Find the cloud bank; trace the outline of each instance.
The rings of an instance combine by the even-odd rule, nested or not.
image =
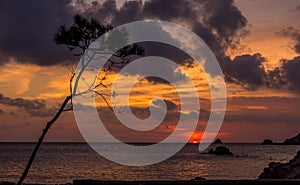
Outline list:
[[[38,99],[32,100],[28,100],[21,98],[13,98],[7,97],[0,93],[0,104],[7,106],[16,107],[23,110],[31,116],[36,117],[45,117],[54,115],[55,109],[51,108],[50,109],[46,107],[46,101],[44,100],[36,100]],[[0,114],[5,114],[3,113],[5,112],[0,110]]]
[[[215,54],[226,77],[229,82],[240,84],[250,90],[255,90],[264,84],[266,73],[264,70],[262,63],[265,59],[260,54],[239,56],[232,60],[226,55],[226,50],[238,48],[240,44],[240,40],[248,34],[247,25],[247,20],[232,0],[216,1],[218,0],[200,0],[196,1],[188,0],[152,0],[144,2],[140,1],[127,1],[118,9],[114,0],[107,0],[103,4],[93,3],[91,7],[86,3],[80,2],[79,5],[85,9],[84,15],[99,18],[107,22],[111,22],[113,26],[117,26],[123,24],[134,21],[149,19],[157,19],[177,23],[190,29],[206,42]],[[168,58],[180,64],[191,62],[190,58],[180,51],[174,52],[174,48],[168,47],[161,44],[148,44],[143,45],[147,54],[153,54]],[[160,82],[159,80],[150,79],[153,81]]]
[[[259,54],[238,56],[234,59],[230,59],[225,52],[229,49],[234,49],[240,46],[240,40],[246,36],[248,32],[247,27],[248,23],[247,19],[238,8],[235,4],[233,0],[172,0],[126,1],[118,7],[116,0],[107,0],[102,3],[95,1],[88,3],[86,1],[56,0],[47,0],[43,1],[33,0],[29,0],[18,2],[14,0],[4,0],[0,2],[0,24],[3,25],[0,31],[0,64],[7,63],[11,57],[22,63],[30,63],[43,66],[62,64],[69,60],[73,59],[70,52],[64,47],[55,45],[53,37],[60,25],[68,25],[72,24],[72,16],[78,13],[90,18],[95,18],[104,23],[110,23],[114,26],[116,26],[133,21],[149,19],[158,19],[173,22],[189,28],[205,41],[215,54],[225,75],[228,82],[240,84],[247,89],[254,90],[264,85],[271,87],[273,82],[267,81],[273,78],[276,71],[266,72],[263,66],[264,57]],[[148,56],[155,54],[175,61],[180,64],[186,63],[190,62],[190,58],[181,52],[175,52],[174,48],[150,43],[143,43]],[[295,42],[294,48],[296,52],[300,53],[300,31],[292,26],[281,31],[281,34],[292,37]],[[287,64],[281,68],[286,71],[287,77],[281,77],[289,80],[292,85],[296,83],[291,81],[292,75]],[[165,83],[159,79],[148,79],[148,81]]]

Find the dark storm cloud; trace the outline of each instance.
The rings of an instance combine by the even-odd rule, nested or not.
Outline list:
[[[185,1],[187,2],[180,1],[180,3],[174,3],[174,6],[168,6],[172,2],[154,0],[149,2],[145,6],[144,10],[147,16],[152,15],[161,19],[170,21],[183,20],[189,23],[193,31],[205,41],[215,54],[227,78],[232,82],[241,84],[250,89],[254,89],[262,85],[263,85],[264,70],[261,63],[264,59],[259,54],[252,56],[247,55],[238,57],[231,62],[225,54],[226,50],[230,48],[236,48],[239,44],[240,39],[247,34],[246,26],[247,24],[247,20],[238,9],[231,0],[219,1]],[[159,7],[168,7],[166,11],[156,12]],[[178,5],[177,9],[181,11],[175,11]],[[161,5],[165,2],[164,6]],[[152,11],[152,14],[148,13]],[[199,12],[200,9],[202,13]],[[178,21],[179,25],[180,21]]]
[[[152,19],[158,19],[177,23],[186,26],[196,33],[205,41],[215,54],[225,74],[229,74],[233,73],[233,77],[241,77],[242,83],[250,83],[246,86],[258,86],[262,80],[257,79],[258,75],[253,73],[255,80],[249,80],[249,71],[257,72],[262,69],[241,69],[247,72],[234,72],[226,70],[240,69],[244,66],[237,62],[232,62],[228,68],[228,58],[225,53],[228,49],[237,47],[241,38],[245,36],[247,32],[247,20],[236,6],[232,0],[168,0],[130,1],[126,1],[118,9],[115,0],[108,0],[102,3],[96,2],[88,3],[84,1],[76,1],[77,8],[81,9],[80,13],[88,17],[97,19],[104,23],[111,23],[115,26],[137,20]],[[74,7],[70,6],[70,0],[43,0],[45,1],[32,0],[22,1],[6,0],[0,2],[0,24],[3,25],[0,31],[1,42],[0,47],[1,61],[2,63],[10,57],[14,57],[20,62],[24,63],[28,62],[40,65],[51,65],[58,64],[70,58],[70,54],[65,48],[54,45],[53,37],[59,26],[64,24],[69,25],[72,21],[72,16],[75,12]],[[175,61],[181,64],[191,60],[187,55],[182,52],[174,52],[174,48],[169,47],[152,45],[150,44],[145,45],[147,55],[157,54]],[[155,82],[164,82],[156,78],[148,80]],[[252,67],[261,67],[255,63],[247,65]],[[238,79],[232,82],[238,82]],[[236,63],[237,67],[233,67]]]
[[[281,79],[284,83],[284,85],[288,85],[290,89],[300,93],[300,72],[299,74],[300,68],[300,56],[298,56],[290,60],[286,59],[281,59],[282,65],[281,69],[277,69],[280,73],[280,75],[278,79]],[[300,54],[300,29],[292,26],[290,26],[278,32],[277,33],[277,34],[292,38],[293,39],[295,43],[293,47],[294,50],[299,54]]]
[[[264,68],[263,63],[266,59],[259,54],[255,54],[253,55],[244,55],[235,57],[232,61],[228,59],[228,61],[224,63],[223,69],[228,81],[230,82],[234,82],[240,84],[246,88],[250,90],[254,90],[264,84],[264,78],[266,75],[265,69]]]
[[[146,1],[143,8],[143,12],[145,16],[146,17],[157,18],[163,20],[172,20],[180,18],[184,20],[185,19],[190,22],[191,20],[196,21],[192,18],[197,18],[197,14],[195,9],[193,8],[194,4],[192,3],[195,1],[179,0],[163,0],[165,1],[157,0],[153,0],[151,1]],[[200,0],[199,3],[201,3]]]
[[[70,23],[72,19],[73,9],[69,4],[72,0],[45,0],[41,1],[37,0],[26,0],[22,1],[10,0],[2,0],[0,3],[0,23],[1,27],[0,32],[0,56],[1,54],[0,63],[7,62],[8,58],[12,57],[21,63],[32,63],[40,65],[51,65],[58,64],[70,58],[69,53],[64,48],[56,46],[53,40],[53,37],[60,25]]]
[[[143,5],[141,1],[132,1],[124,3],[124,4],[116,14],[112,22],[117,25],[133,21],[145,19],[157,19],[174,22],[189,27],[205,41],[215,53],[217,55],[225,55],[224,52],[230,47],[235,47],[239,42],[240,37],[244,36],[247,32],[246,30],[247,20],[234,4],[233,0],[225,0],[221,1],[213,0],[200,0],[196,1],[190,0],[151,0],[144,3]]]
[[[0,93],[0,104],[10,106],[19,108],[24,110],[29,114],[32,116],[41,117],[49,116],[53,114],[54,113],[54,109],[50,109],[46,108],[46,101],[44,100],[27,100],[22,98],[18,98],[12,99],[14,98],[7,97]]]
[[[299,55],[300,53],[300,32],[299,28],[296,28],[292,26],[286,28],[281,30],[282,31],[277,32],[277,34],[285,36],[290,37],[294,40],[295,43],[293,48]]]
[[[215,0],[206,0],[204,8],[209,15],[204,18],[204,22],[207,23],[209,28],[212,33],[216,32],[215,36],[223,47],[224,49],[228,49],[230,47],[234,48],[238,45],[241,38],[247,34],[247,30],[245,29],[247,24],[247,19],[243,16],[241,11],[237,8],[232,0],[221,0],[223,1]]]
[[[82,14],[84,14],[84,16],[89,18],[93,18],[97,17],[97,18],[101,17],[101,20],[99,19],[100,22],[105,23],[111,23],[112,19],[114,18],[116,14],[119,10],[117,9],[117,5],[115,0],[108,0],[104,2],[102,4],[96,1],[93,1],[92,4],[87,3],[87,1],[82,0],[78,0],[76,1],[76,5],[79,9],[83,10]]]
[[[97,9],[101,10],[100,12],[104,14],[109,14],[110,10],[116,15],[111,19],[114,26],[134,21],[146,19],[158,19],[177,23],[188,27],[205,41],[215,54],[223,70],[230,82],[241,84],[249,89],[255,89],[263,84],[265,72],[261,64],[263,58],[258,54],[253,56],[247,55],[238,57],[231,62],[225,53],[229,48],[238,48],[241,38],[248,34],[247,27],[247,19],[243,16],[241,11],[237,8],[232,0],[200,0],[196,1],[190,0],[152,0],[143,2],[141,1],[130,1],[126,2],[116,11],[116,4],[111,0],[106,2],[101,6],[97,4]],[[144,44],[146,55],[156,54],[156,56],[160,56],[168,58],[175,61],[180,64],[191,61],[189,57],[182,52],[173,52],[174,48],[148,44]],[[159,82],[164,82],[157,78],[150,79],[150,81]],[[93,11],[96,12],[95,17],[103,17],[97,11]],[[104,6],[106,6],[108,11],[102,12]],[[90,7],[88,12],[93,12]]]
[[[281,65],[281,67],[277,67],[274,69],[268,71],[267,74],[265,81],[266,86],[271,88],[276,89],[286,88],[287,82],[286,74],[284,69],[283,69]]]
[[[126,1],[120,8],[118,12],[116,12],[115,16],[112,21],[113,26],[114,25],[118,25],[123,24],[137,20],[141,20],[143,19],[142,10],[143,6],[142,1]]]
[[[289,84],[291,89],[294,90],[295,90],[300,93],[300,60],[300,56],[298,56],[290,60],[282,60],[283,64],[282,67],[284,70],[287,81]]]

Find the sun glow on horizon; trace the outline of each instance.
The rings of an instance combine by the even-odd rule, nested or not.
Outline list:
[[[200,143],[201,139],[202,139],[203,133],[195,132],[194,132],[189,140],[189,143],[194,143],[195,144]]]

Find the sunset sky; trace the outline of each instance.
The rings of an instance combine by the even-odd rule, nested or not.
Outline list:
[[[260,142],[266,138],[279,142],[298,134],[300,129],[300,0],[221,0],[201,0],[197,1],[181,0],[116,1],[112,0],[96,2],[63,0],[29,0],[23,1],[5,0],[0,2],[0,142],[13,141],[36,141],[43,127],[55,112],[63,100],[69,93],[70,63],[77,64],[80,58],[72,57],[71,53],[64,47],[55,45],[53,38],[60,25],[71,25],[73,15],[77,14],[96,19],[103,23],[109,23],[116,26],[133,21],[147,19],[156,19],[174,22],[191,30],[204,40],[215,54],[226,77],[226,84],[228,97],[226,115],[218,137],[227,142]],[[144,79],[131,90],[131,108],[138,118],[146,118],[149,113],[146,109],[153,97],[160,96],[167,101],[168,111],[165,121],[156,129],[148,133],[141,133],[130,130],[119,124],[109,109],[99,100],[99,115],[105,121],[115,137],[127,141],[159,141],[171,133],[176,125],[180,111],[180,101],[173,87],[161,82]],[[182,61],[182,57],[163,47],[159,54],[174,60],[181,66],[194,81],[197,87],[201,106],[199,126],[191,141],[200,139],[209,114],[210,104],[210,97],[207,81],[201,69]],[[78,129],[72,112],[65,112],[49,132],[46,141],[84,141]],[[112,73],[106,81],[109,87],[116,74]],[[159,50],[150,48],[149,55]],[[191,131],[182,131],[183,136]],[[182,137],[178,135],[178,142]]]

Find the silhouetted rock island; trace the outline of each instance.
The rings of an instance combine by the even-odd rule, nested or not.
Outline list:
[[[209,150],[210,151],[207,153],[211,154],[218,155],[233,155],[231,151],[230,153],[230,150],[227,148],[223,146],[218,146],[214,151],[213,149]]]
[[[300,151],[298,151],[297,155],[291,160],[287,163],[285,163],[273,162],[269,163],[269,167],[265,168],[263,173],[260,174],[259,179],[300,179]]]
[[[196,177],[193,179],[191,180],[197,181],[201,181],[206,179],[202,177]]]
[[[283,143],[283,144],[288,145],[300,145],[300,132],[298,135],[289,139],[286,139]]]
[[[222,144],[223,142],[222,143],[221,139],[216,139],[214,143],[215,144]]]
[[[300,132],[297,136],[287,139],[284,142],[280,143],[275,143],[270,139],[266,139],[260,144],[263,145],[300,145]]]
[[[263,145],[273,145],[275,143],[270,139],[266,139],[260,144]]]

